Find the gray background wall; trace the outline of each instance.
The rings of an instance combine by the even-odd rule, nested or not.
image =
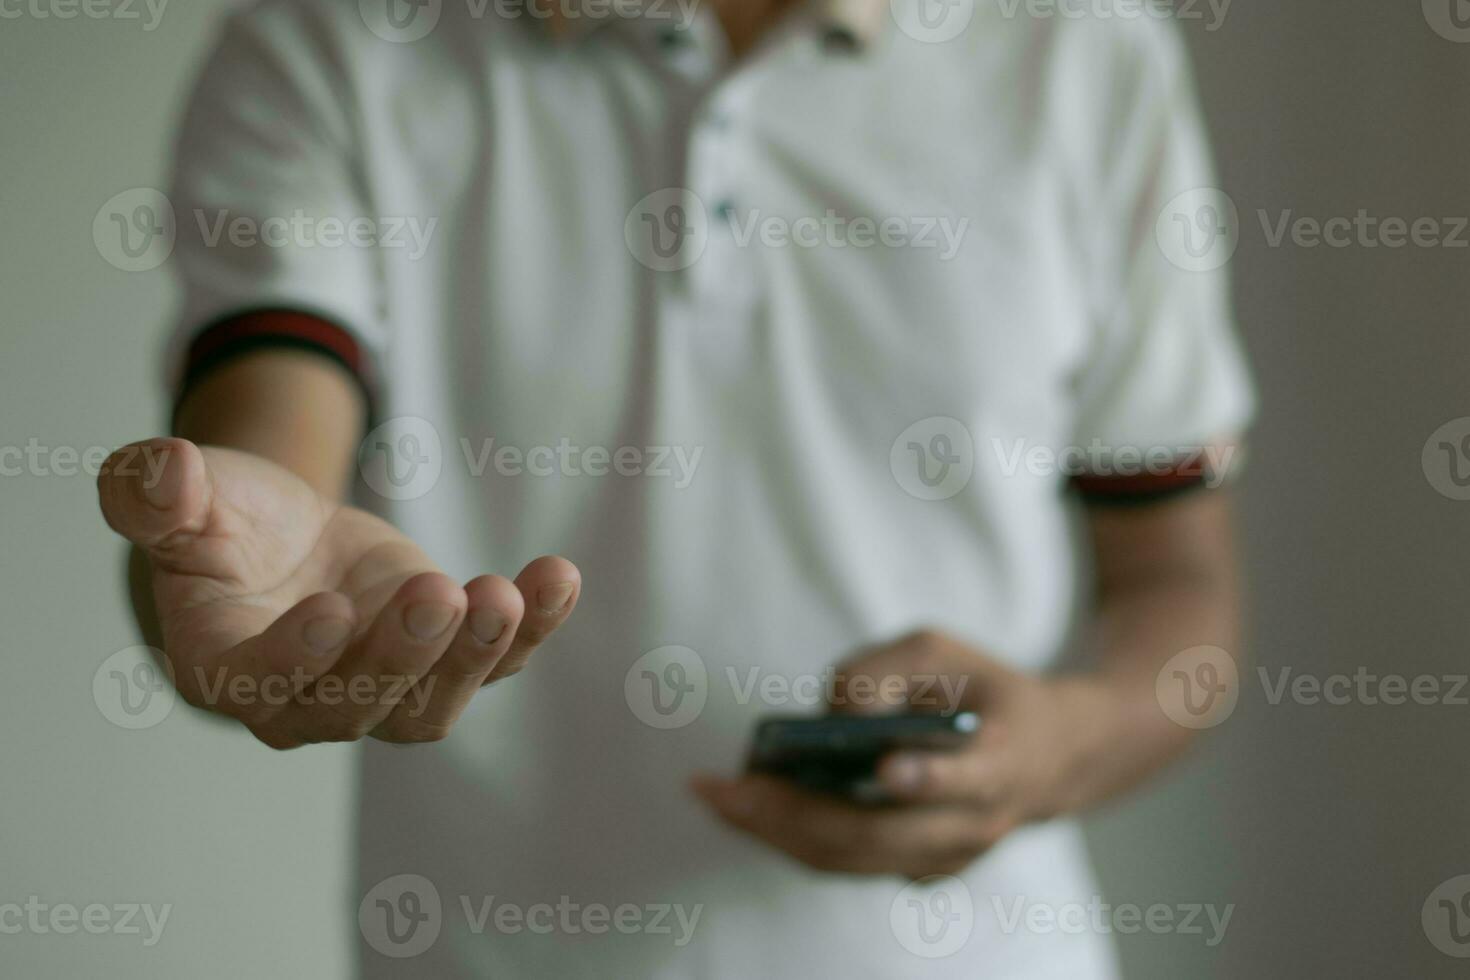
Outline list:
[[[99,517],[90,476],[30,475],[0,477],[0,610],[6,671],[0,691],[0,905],[37,896],[50,903],[172,903],[162,940],[145,949],[139,936],[0,934],[0,977],[342,977],[350,969],[349,921],[332,913],[351,906],[346,872],[353,844],[350,758],[342,752],[274,754],[180,705],[156,728],[125,732],[104,718],[92,698],[93,674],[112,653],[137,644],[120,587],[122,552]],[[225,3],[171,2],[155,31],[118,20],[0,20],[0,296],[3,300],[0,370],[0,446],[113,447],[159,430],[164,418],[155,367],[160,331],[173,297],[166,274],[125,274],[102,260],[92,238],[93,218],[106,200],[126,189],[163,183],[168,139],[192,65]]]
[[[1466,382],[1470,249],[1271,246],[1258,215],[1439,217],[1470,215],[1464,162],[1470,154],[1470,46],[1435,34],[1420,4],[1237,0],[1217,30],[1186,21],[1218,147],[1223,182],[1241,212],[1237,305],[1266,399],[1245,504],[1257,660],[1272,673],[1445,675],[1465,672],[1470,505],[1436,493],[1420,460],[1425,442],[1442,423],[1470,414]],[[7,976],[339,976],[350,970],[351,755],[330,750],[276,756],[180,707],[153,729],[126,732],[107,721],[90,696],[94,673],[109,655],[134,643],[119,586],[121,552],[97,516],[89,476],[30,473],[0,478],[0,608],[6,669],[0,693],[0,901],[172,903],[171,921],[155,948],[127,936],[0,935],[0,974]],[[1470,870],[1464,737],[1470,706],[1271,704],[1251,673],[1236,712],[1184,770],[1091,822],[1110,901],[1235,904],[1227,939],[1212,950],[1196,935],[1124,937],[1130,977],[1453,976],[1459,963],[1434,949],[1420,924],[1421,905],[1439,883]],[[101,260],[90,235],[97,209],[118,191],[162,183],[168,134],[190,72],[224,0],[172,3],[152,33],[136,21],[0,19],[0,297],[0,446],[111,447],[160,428],[152,364],[171,289],[163,273],[126,275]]]

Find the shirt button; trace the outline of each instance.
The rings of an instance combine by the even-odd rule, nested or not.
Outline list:
[[[663,51],[671,53],[682,49],[688,46],[692,40],[689,36],[687,30],[672,27],[660,30],[657,36],[659,46]]]
[[[857,52],[860,46],[857,36],[850,28],[839,26],[832,26],[822,33],[821,46],[828,54],[837,55],[851,55]]]

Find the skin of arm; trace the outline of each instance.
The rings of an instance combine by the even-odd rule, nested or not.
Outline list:
[[[1097,566],[1098,592],[1089,645],[1099,666],[1093,675],[1076,679],[1078,706],[1089,714],[1086,727],[1096,734],[1076,749],[1071,792],[1061,800],[1062,811],[1080,810],[1107,800],[1135,786],[1185,752],[1199,732],[1171,721],[1159,704],[1156,683],[1160,671],[1175,654],[1197,646],[1221,647],[1239,660],[1242,655],[1242,602],[1231,495],[1217,490],[1175,503],[1140,509],[1093,510],[1088,525]]]
[[[1091,808],[1134,787],[1185,752],[1196,732],[1171,721],[1158,700],[1158,673],[1174,655],[1207,644],[1239,652],[1240,596],[1230,494],[1215,490],[1138,508],[1091,508],[1087,518],[1098,577],[1088,642],[1093,668],[1088,673],[1039,676],[1017,671],[984,651],[941,632],[926,629],[861,653],[842,668],[831,698],[836,711],[975,710],[982,716],[981,730],[967,749],[953,753],[898,753],[883,759],[878,775],[895,806],[865,807],[807,792],[778,780],[757,776],[697,776],[692,789],[724,821],[820,871],[863,874],[897,874],[916,879],[961,871],[1019,827]],[[946,684],[959,695],[957,704],[936,704],[932,699]]]
[[[355,454],[363,434],[367,408],[362,391],[347,372],[328,359],[310,353],[281,349],[244,354],[205,376],[189,391],[175,415],[175,434],[200,444],[225,446],[263,457],[293,472],[324,497],[341,501],[347,494]]]

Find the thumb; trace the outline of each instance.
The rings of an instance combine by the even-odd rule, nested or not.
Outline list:
[[[161,438],[129,444],[111,454],[102,466],[98,479],[99,500],[104,519],[113,530],[165,563],[169,553],[183,540],[190,540],[204,529],[210,511],[212,491],[207,464],[199,447],[184,439]]]
[[[982,707],[987,691],[997,688],[1010,668],[935,630],[920,630],[893,642],[868,648],[838,667],[829,697],[834,712],[846,714],[891,714],[909,711],[950,713]]]

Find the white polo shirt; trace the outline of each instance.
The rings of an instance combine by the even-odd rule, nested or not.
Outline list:
[[[1080,466],[1105,476],[1142,452],[1181,452],[1247,426],[1252,398],[1227,312],[1228,217],[1203,190],[1214,185],[1183,51],[1171,29],[1153,20],[1039,18],[984,1],[958,29],[925,0],[804,7],[736,65],[711,14],[620,16],[556,41],[537,19],[465,0],[268,0],[232,18],[202,78],[183,129],[173,192],[184,299],[174,357],[206,361],[309,321],[299,338],[359,370],[373,393],[376,433],[364,444],[362,501],[398,523],[452,574],[511,573],[540,553],[563,553],[581,566],[586,586],[577,615],[521,676],[485,692],[446,743],[409,749],[369,743],[364,756],[359,907],[365,975],[376,977],[922,978],[1110,978],[1109,939],[1093,929],[1029,929],[1016,907],[1059,910],[1097,896],[1077,827],[1067,820],[1021,830],[955,880],[910,890],[900,879],[820,875],[718,825],[685,789],[695,770],[737,770],[758,717],[814,710],[827,669],[855,649],[928,624],[1028,670],[1046,670],[1066,640],[1077,590],[1068,475]],[[312,317],[246,321],[239,313],[284,309]]]

